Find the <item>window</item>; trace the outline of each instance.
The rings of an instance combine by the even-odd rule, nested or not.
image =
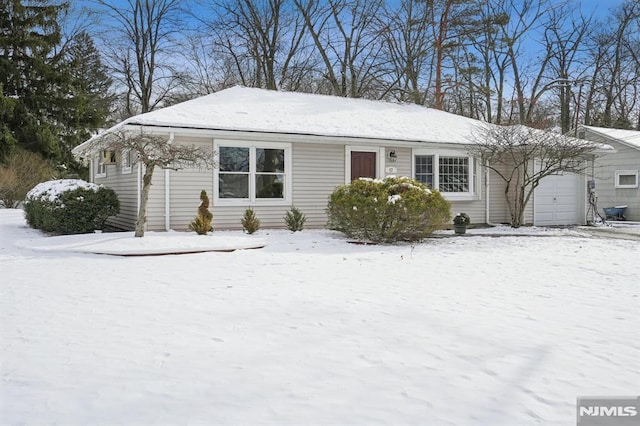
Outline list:
[[[421,150],[417,150],[414,154],[414,173],[415,179],[428,185],[429,187],[437,189],[451,198],[462,198],[474,195],[475,189],[476,172],[474,167],[475,163],[471,157],[462,155],[456,152],[439,154],[431,154]]]
[[[223,203],[245,203],[254,202],[266,204],[285,202],[290,198],[290,149],[288,144],[244,144],[229,142],[221,142],[217,144],[218,160],[218,166],[215,193],[215,198]]]
[[[431,188],[433,188],[433,156],[429,155],[420,155],[415,157],[415,179],[421,182],[427,184]]]
[[[615,188],[638,188],[638,170],[616,170],[615,173]]]
[[[469,169],[469,161],[468,157],[454,157],[444,156],[439,158],[439,190],[442,192],[469,192],[469,184],[470,180]]]
[[[124,174],[131,173],[132,169],[131,164],[132,164],[131,157],[131,153],[130,149],[123,149],[121,153],[121,173]]]
[[[96,165],[95,176],[95,178],[101,178],[106,177],[106,168],[104,152],[105,151],[101,152],[96,156],[94,164]]]

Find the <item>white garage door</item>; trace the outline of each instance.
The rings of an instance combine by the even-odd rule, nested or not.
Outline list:
[[[534,225],[570,225],[582,223],[580,216],[582,211],[580,202],[581,196],[581,180],[579,175],[569,173],[562,175],[556,175],[548,176],[541,180],[539,185],[534,192]]]

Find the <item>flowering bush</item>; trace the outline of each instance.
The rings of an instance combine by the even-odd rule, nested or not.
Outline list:
[[[470,217],[465,213],[459,213],[454,217],[453,222],[456,225],[469,225],[470,223]]]
[[[327,227],[341,232],[349,237],[367,241],[380,242],[413,241],[419,240],[444,227],[450,218],[450,205],[438,191],[431,190],[425,185],[415,180],[405,177],[388,177],[384,179],[360,179],[336,188],[330,197],[327,209],[328,222]]]

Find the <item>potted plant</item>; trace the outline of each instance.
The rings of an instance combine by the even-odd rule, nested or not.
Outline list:
[[[454,225],[454,230],[455,234],[465,234],[466,232],[467,225],[471,224],[470,223],[470,217],[465,213],[459,213],[454,217],[453,221]]]

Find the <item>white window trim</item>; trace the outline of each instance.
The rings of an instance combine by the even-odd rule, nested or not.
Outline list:
[[[132,171],[132,161],[131,150],[129,149],[123,149],[121,152],[121,173],[124,174],[130,174]],[[125,167],[125,158],[129,157],[129,165]]]
[[[426,149],[413,149],[412,156],[411,166],[413,179],[416,175],[415,162],[415,156],[434,156],[434,165],[433,182],[434,189],[439,189],[439,161],[440,157],[465,157],[468,159],[469,171],[469,192],[441,192],[445,199],[453,201],[470,201],[479,199],[479,191],[476,193],[476,184],[475,180],[479,178],[480,174],[476,170],[477,165],[473,157],[466,151],[451,150],[445,149],[440,150]]]
[[[616,189],[633,189],[638,188],[639,184],[638,179],[638,170],[615,170],[615,180],[614,184]],[[635,184],[627,185],[619,184],[619,180],[620,176],[626,176],[631,175],[635,177]]]
[[[213,195],[214,205],[221,206],[287,206],[292,204],[292,151],[290,143],[281,143],[238,140],[214,140],[214,146],[215,154],[214,158],[217,165],[214,170]],[[250,148],[249,193],[249,198],[245,199],[223,198],[219,197],[219,147],[231,147]],[[255,148],[274,149],[284,149],[285,153],[285,178],[284,199],[267,198],[263,199],[255,197],[255,178],[256,173],[255,156]]]
[[[345,145],[345,183],[347,184],[351,183],[351,151],[360,152],[373,152],[377,154],[376,159],[376,165],[375,178],[382,178],[381,174],[384,169],[385,171],[385,162],[386,154],[385,147],[373,146],[359,146]]]
[[[95,174],[94,178],[105,178],[107,175],[107,168],[103,161],[104,157],[103,153],[101,150],[95,158],[96,163]],[[101,167],[103,171],[101,173],[100,171]]]

